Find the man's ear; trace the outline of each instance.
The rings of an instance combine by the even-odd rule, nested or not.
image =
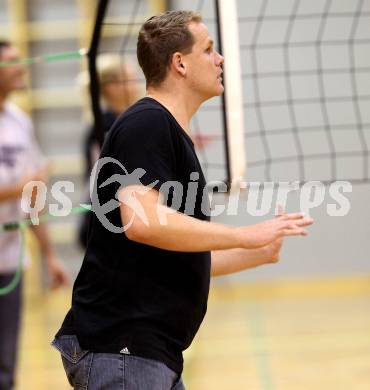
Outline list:
[[[172,65],[175,71],[182,76],[185,76],[186,74],[186,67],[183,60],[184,59],[182,54],[178,52],[177,52],[173,54],[172,59]]]

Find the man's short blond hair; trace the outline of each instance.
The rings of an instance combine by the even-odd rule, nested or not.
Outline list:
[[[137,45],[137,57],[146,79],[147,86],[157,86],[165,79],[172,57],[175,52],[180,52],[186,54],[190,53],[194,44],[194,39],[193,35],[189,29],[189,24],[193,22],[198,23],[202,22],[202,18],[200,14],[192,11],[168,11],[159,15],[149,18],[142,26],[139,33]]]

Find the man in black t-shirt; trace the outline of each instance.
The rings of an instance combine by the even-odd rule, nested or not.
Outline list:
[[[313,222],[299,213],[281,215],[274,219],[253,226],[231,227],[209,222],[209,206],[205,180],[191,140],[188,135],[190,119],[205,100],[223,93],[221,74],[224,58],[213,49],[213,42],[200,16],[196,13],[184,11],[172,11],[150,18],[141,28],[138,39],[137,56],[147,81],[147,96],[136,103],[119,118],[106,138],[99,163],[95,166],[92,193],[93,209],[85,257],[73,290],[72,306],[53,343],[61,352],[65,370],[72,386],[94,389],[157,390],[184,389],[181,379],[183,363],[182,353],[191,343],[206,313],[210,276],[230,273],[277,261],[283,236],[306,235],[304,228]]]

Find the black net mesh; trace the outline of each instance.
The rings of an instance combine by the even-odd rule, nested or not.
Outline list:
[[[244,126],[248,165],[247,180],[270,181],[297,181],[320,180],[324,182],[339,180],[349,180],[355,183],[368,182],[370,165],[370,53],[367,49],[370,42],[370,0],[326,0],[319,2],[307,0],[237,0],[243,90]],[[98,52],[120,53],[136,65],[136,38],[139,27],[146,18],[159,10],[154,10],[151,1],[130,1],[110,0]],[[192,131],[198,148],[198,152],[208,180],[227,179],[222,99],[218,97],[205,103],[192,121]],[[214,0],[180,0],[168,2],[170,9],[191,9],[200,11],[217,45],[217,22]],[[141,72],[137,68],[138,80],[144,90],[144,81]]]
[[[154,2],[146,0],[131,0],[127,1],[115,0],[109,0],[103,21],[100,40],[97,52],[97,60],[101,54],[120,54],[121,61],[129,63],[134,69],[135,76],[130,82],[135,83],[139,88],[141,96],[145,94],[145,81],[142,72],[137,63],[136,50],[137,34],[142,23],[150,16],[163,10],[153,7]],[[203,105],[199,112],[193,119],[191,126],[192,135],[203,167],[208,180],[227,180],[227,165],[225,159],[225,151],[222,100],[219,96]],[[193,9],[200,10],[203,14],[214,38],[217,43],[217,27],[213,1],[207,12],[203,12],[206,1],[200,1],[195,4]],[[187,5],[186,9],[191,9]]]
[[[275,2],[264,0],[263,1],[239,2],[240,12],[239,22],[243,63],[243,79],[245,90],[245,132],[249,163],[248,176],[270,180],[313,180],[332,181],[342,179],[361,182],[369,181],[369,152],[370,138],[369,133],[370,57],[364,53],[370,38],[370,27],[369,18],[370,2],[362,0],[349,2],[328,0],[320,2],[301,0]]]

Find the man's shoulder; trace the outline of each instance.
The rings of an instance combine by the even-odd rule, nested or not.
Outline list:
[[[149,121],[159,119],[163,119],[168,117],[168,113],[166,111],[161,105],[152,99],[148,98],[143,98],[130,107],[127,111],[123,113],[119,119],[123,122],[130,121]]]
[[[29,115],[25,112],[13,102],[7,102],[5,106],[5,110],[7,117],[12,119],[16,121],[22,125],[28,127],[32,127],[32,123],[30,118]]]
[[[146,99],[141,99],[120,116],[115,123],[112,129],[112,135],[116,133],[122,135],[124,134],[128,136],[132,133],[136,133],[136,136],[152,134],[162,134],[169,131],[171,123],[169,116],[165,109],[158,104],[154,104]]]
[[[17,116],[23,119],[30,119],[30,117],[18,106],[13,102],[8,101],[5,105],[5,109],[8,114],[13,116]]]
[[[116,150],[121,149],[123,144],[128,149],[131,144],[133,148],[140,147],[144,149],[145,145],[150,148],[161,147],[164,145],[170,145],[174,143],[176,138],[174,129],[171,121],[166,111],[160,105],[152,104],[147,104],[146,99],[142,99],[136,103],[118,118],[109,133],[109,141],[106,146],[114,149],[111,150]]]

